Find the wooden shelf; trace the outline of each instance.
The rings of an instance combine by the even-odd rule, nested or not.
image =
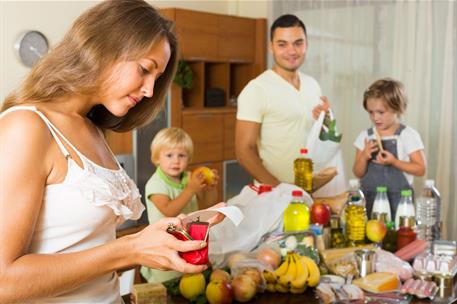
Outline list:
[[[196,114],[206,114],[204,113],[213,114],[219,114],[232,113],[236,113],[237,109],[236,107],[230,106],[227,106],[223,107],[219,107],[207,108],[209,107],[201,108],[185,108],[181,111],[183,115]]]

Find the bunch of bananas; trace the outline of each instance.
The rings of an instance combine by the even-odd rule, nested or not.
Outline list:
[[[303,293],[306,290],[307,286],[314,287],[318,285],[320,278],[320,273],[317,264],[310,258],[306,256],[301,256],[294,252],[289,252],[286,257],[283,263],[274,271],[264,270],[263,274],[267,284],[266,289],[271,292],[275,292],[299,294]]]

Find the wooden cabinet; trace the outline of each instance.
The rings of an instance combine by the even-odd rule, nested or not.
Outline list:
[[[224,144],[223,140],[224,132],[223,124],[224,120],[223,114],[205,113],[185,113],[183,116],[182,127],[192,138],[194,145],[194,155],[191,162],[194,163],[199,163],[211,161],[222,161],[224,153]]]
[[[162,9],[161,12],[163,16],[174,21],[180,47],[180,54],[182,59],[187,60],[210,60],[214,61],[223,60],[243,62],[253,62],[255,55],[256,31],[256,19],[202,12],[173,8],[171,9]]]
[[[219,19],[218,29],[219,33],[218,54],[219,58],[224,60],[237,61],[252,62],[254,58],[255,42],[255,19],[244,18],[233,16],[226,16],[220,15],[218,21]]]
[[[132,154],[133,152],[132,137],[132,132],[127,132],[119,133],[107,130],[105,134],[106,138],[106,140],[111,149],[114,154]]]
[[[224,159],[227,160],[234,159],[236,158],[235,153],[235,132],[236,114],[234,113],[228,113],[224,115]]]
[[[180,47],[182,58],[193,59],[217,59],[218,45],[218,16],[214,14],[208,13],[175,9],[175,16],[176,30]]]

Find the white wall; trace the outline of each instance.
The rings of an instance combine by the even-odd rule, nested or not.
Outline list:
[[[72,23],[83,11],[99,2],[99,0],[78,0],[40,1],[0,0],[0,104],[8,93],[18,85],[30,69],[21,64],[15,54],[13,47],[20,34],[26,30],[38,30],[45,34],[49,41],[51,47],[61,39]],[[246,17],[267,18],[267,1],[219,0],[193,1],[172,1],[158,0],[149,2],[158,8],[175,7],[224,14],[238,15]]]

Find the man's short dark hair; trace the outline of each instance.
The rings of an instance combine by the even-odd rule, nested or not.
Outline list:
[[[305,36],[307,36],[306,28],[304,24],[297,16],[290,14],[286,14],[277,18],[273,23],[270,30],[270,38],[271,42],[273,40],[273,36],[275,29],[279,27],[282,28],[295,27],[297,26],[302,28],[304,32]]]

